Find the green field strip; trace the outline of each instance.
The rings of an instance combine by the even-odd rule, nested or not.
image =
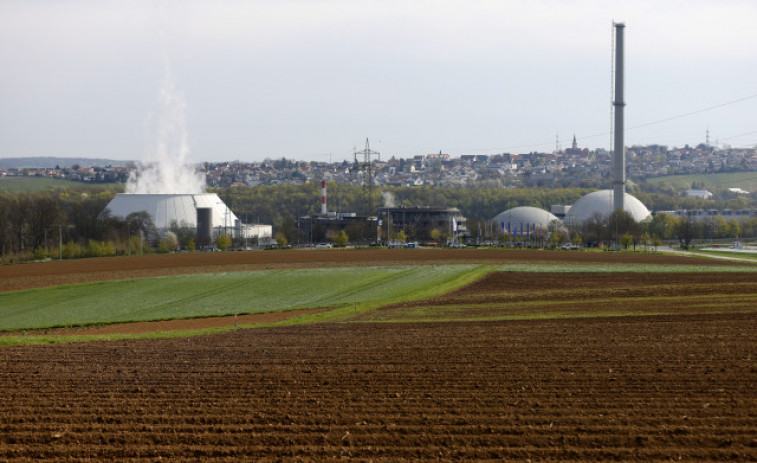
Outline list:
[[[752,266],[748,261],[742,265],[697,265],[679,264],[675,265],[665,264],[565,264],[558,263],[552,264],[504,264],[497,267],[496,271],[519,273],[704,273],[748,273],[757,272],[757,265]]]
[[[754,191],[757,187],[757,179],[754,171],[718,173],[698,174],[672,175],[649,178],[645,181],[651,185],[658,185],[662,183],[666,183],[680,189],[690,188],[693,182],[702,183],[707,188],[719,187],[722,188],[738,186],[749,191]]]
[[[360,321],[371,322],[402,323],[414,323],[418,322],[433,323],[439,322],[496,321],[539,320],[581,318],[599,318],[643,316],[682,315],[680,311],[675,312],[658,309],[646,311],[620,310],[594,312],[590,311],[580,312],[537,312],[525,314],[487,314],[483,315],[469,314],[457,317],[447,314],[418,314],[414,316],[408,316],[401,318],[384,318],[378,317]],[[740,310],[713,309],[704,311],[685,313],[685,315],[706,314],[748,313],[755,313],[751,310]]]
[[[339,314],[321,317],[330,319],[348,316],[356,310],[362,311],[390,303],[427,297],[454,289],[487,273],[492,267],[471,265],[430,266],[280,270],[173,276],[103,282],[19,291],[0,294],[0,331],[78,326],[127,322],[256,313],[319,307],[345,308]]]
[[[74,334],[68,335],[12,335],[0,336],[0,347],[9,346],[52,344],[79,342],[102,342],[132,339],[153,339],[182,338],[192,336],[208,335],[226,332],[246,327],[241,326],[237,327],[225,327],[194,330],[161,331],[141,334],[117,334],[95,335],[78,335]]]
[[[188,330],[157,331],[153,332],[136,334],[122,334],[78,335],[74,333],[62,335],[42,334],[26,334],[0,335],[0,347],[28,345],[53,344],[80,342],[104,342],[137,339],[167,339],[218,334],[241,329],[249,329],[276,326],[286,322],[269,322],[254,324],[243,324],[236,326],[230,326]],[[306,321],[310,315],[300,315],[287,320],[288,324],[296,324],[298,319]]]
[[[698,296],[693,300],[689,297],[654,297],[594,299],[590,301],[558,301],[540,300],[506,303],[497,302],[478,304],[431,305],[391,308],[375,311],[364,316],[361,321],[414,322],[419,321],[513,320],[532,319],[645,315],[680,313],[694,314],[709,313],[757,313],[757,306],[754,295],[739,296],[721,294],[717,295]],[[686,306],[684,310],[680,306],[683,301]]]
[[[372,300],[361,302],[346,303],[343,307],[328,311],[275,323],[277,325],[285,325],[316,322],[348,322],[363,314],[387,305],[403,302],[422,301],[431,297],[447,293],[478,280],[494,269],[490,266],[480,265],[476,266],[468,266],[469,270],[441,275],[431,284],[427,281],[418,281],[419,278],[424,279],[422,275],[415,273],[404,277],[402,285],[412,285],[413,289],[389,299],[382,288],[375,288],[378,292]],[[448,266],[432,267],[438,270]]]
[[[421,307],[435,310],[450,309],[468,310],[472,308],[489,309],[497,309],[497,308],[514,310],[521,309],[528,309],[548,307],[559,307],[576,306],[581,309],[589,305],[613,305],[617,306],[635,304],[655,304],[680,302],[685,301],[687,306],[692,308],[708,306],[714,303],[720,303],[730,306],[742,305],[749,306],[754,306],[754,311],[757,311],[757,297],[753,294],[741,296],[736,296],[732,294],[712,294],[708,295],[699,295],[694,298],[687,296],[658,296],[636,297],[600,298],[582,301],[578,300],[533,300],[521,302],[495,302],[479,304],[425,305]]]
[[[112,190],[119,191],[124,191],[124,183],[96,184],[92,184],[70,180],[46,178],[42,177],[2,177],[0,180],[0,191],[11,193],[24,193],[59,190],[68,190],[77,193],[84,191],[96,191],[106,187]]]
[[[645,285],[641,288],[602,288],[600,292],[596,289],[552,289],[535,291],[508,288],[497,292],[492,292],[481,295],[474,294],[456,295],[445,297],[446,305],[476,305],[487,304],[489,300],[496,299],[496,304],[532,301],[546,301],[554,302],[562,300],[581,300],[594,301],[598,299],[608,300],[614,298],[634,299],[658,296],[648,296],[652,292],[664,294],[678,291],[685,287],[681,285],[666,285]],[[757,280],[753,283],[719,283],[715,290],[710,284],[691,284],[685,285],[686,295],[667,297],[708,297],[720,295],[712,291],[721,291],[728,289],[748,290],[752,293],[757,293]],[[427,301],[430,306],[434,304],[434,299]],[[735,294],[734,290],[727,294]],[[701,290],[701,294],[696,292]]]
[[[757,253],[734,251],[720,250],[716,251],[704,250],[691,251],[697,255],[701,255],[706,257],[709,256],[731,257],[735,258],[753,260],[757,262]]]

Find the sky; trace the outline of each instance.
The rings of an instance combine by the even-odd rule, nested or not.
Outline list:
[[[196,161],[257,161],[280,158],[322,161],[351,160],[367,139],[382,159],[442,152],[455,156],[470,154],[520,153],[569,147],[575,134],[579,147],[611,148],[612,21],[625,22],[626,146],[655,143],[679,147],[704,143],[708,129],[711,144],[745,147],[757,145],[757,26],[757,2],[730,0],[611,1],[607,0],[306,0],[209,0],[165,1],[1,0],[0,15],[0,157],[68,156],[147,160],[156,155],[167,90],[179,101],[178,119],[188,159]]]

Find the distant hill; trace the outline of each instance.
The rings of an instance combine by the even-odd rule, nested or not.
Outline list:
[[[717,173],[703,174],[675,175],[651,178],[647,179],[647,183],[654,185],[658,185],[667,183],[677,189],[681,190],[691,188],[692,183],[696,182],[704,185],[704,188],[714,189],[739,188],[752,192],[757,191],[757,172],[751,171],[745,171],[743,172]]]
[[[58,190],[93,191],[99,191],[105,189],[120,192],[124,191],[124,183],[94,183],[79,182],[67,180],[39,177],[0,177],[0,192],[15,193],[23,193]]]
[[[108,166],[125,166],[131,161],[88,158],[73,158],[51,157],[26,157],[24,158],[0,158],[0,170],[5,170],[13,168],[54,168],[58,166],[62,168],[70,167],[75,164],[84,167],[97,166],[101,167]]]

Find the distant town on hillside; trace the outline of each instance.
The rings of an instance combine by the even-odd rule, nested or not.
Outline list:
[[[417,155],[411,158],[383,157],[371,157],[372,178],[376,185],[409,186],[462,186],[472,184],[537,187],[601,187],[611,175],[612,161],[611,151],[603,150],[590,150],[578,147],[574,138],[573,147],[549,153],[537,152],[519,154],[473,155],[451,156],[442,152]],[[323,179],[348,184],[361,184],[365,182],[367,170],[361,153],[352,159],[338,162],[306,161],[284,158],[250,162],[208,162],[198,165],[198,169],[205,174],[207,186],[214,187],[276,185],[283,184],[300,184]],[[646,146],[634,146],[627,148],[627,176],[633,181],[666,175],[750,171],[757,171],[757,148],[720,148],[703,144],[676,148],[654,144]],[[57,178],[90,183],[124,183],[137,164],[130,161],[91,160],[76,158],[0,158],[0,177],[19,177],[23,176]]]

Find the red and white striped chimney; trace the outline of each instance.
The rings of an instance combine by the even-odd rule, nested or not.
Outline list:
[[[327,213],[327,201],[326,184],[326,180],[322,180],[322,197],[321,214],[326,215]]]

